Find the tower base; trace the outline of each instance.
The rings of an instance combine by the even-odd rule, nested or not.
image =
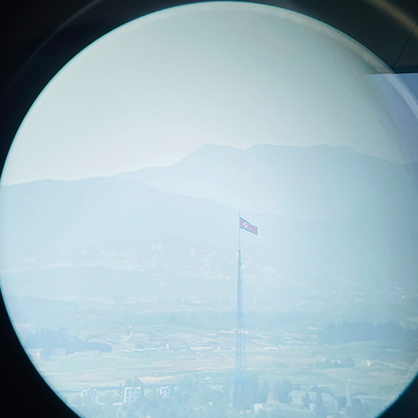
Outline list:
[[[251,411],[253,410],[253,406],[250,400],[249,385],[249,381],[244,377],[237,377],[234,379],[233,396],[233,408],[237,410],[242,410]]]

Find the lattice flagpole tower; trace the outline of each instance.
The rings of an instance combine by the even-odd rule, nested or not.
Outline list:
[[[241,248],[241,228],[258,235],[258,229],[241,218],[239,217],[238,257],[237,284],[237,319],[236,342],[235,373],[233,399],[233,405],[234,409],[245,410],[253,409],[249,396],[249,384],[247,376],[247,369],[245,347],[245,332],[244,321],[243,298],[243,280],[242,271]]]

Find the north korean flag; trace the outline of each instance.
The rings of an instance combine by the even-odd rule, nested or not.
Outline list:
[[[239,226],[240,228],[245,230],[256,235],[258,235],[258,227],[255,226],[251,224],[242,218],[240,216],[239,221]]]

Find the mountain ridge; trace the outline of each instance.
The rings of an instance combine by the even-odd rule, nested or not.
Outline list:
[[[96,266],[115,280],[129,272],[131,279],[179,286],[190,286],[190,279],[198,289],[202,280],[226,282],[236,274],[238,208],[208,198],[183,195],[177,190],[165,191],[149,184],[112,177],[96,177],[71,181],[46,180],[2,187],[0,194],[0,250],[2,278],[24,276],[42,279],[48,270],[48,284],[59,273],[70,287],[72,279],[82,287],[82,281],[89,280],[90,269]],[[323,190],[324,205],[335,205],[335,197],[331,192],[336,190],[346,199],[348,193],[360,193],[361,199],[372,190],[374,199],[379,198],[375,205],[364,204],[367,210],[359,210],[354,204],[338,216],[326,217],[329,212],[320,212],[322,205],[315,209],[323,215],[318,219],[306,219],[275,214],[264,214],[240,209],[243,217],[259,227],[259,236],[241,232],[246,280],[256,286],[259,281],[277,286],[278,281],[297,277],[317,287],[332,277],[341,277],[354,283],[388,283],[395,280],[406,283],[415,281],[418,268],[418,223],[415,218],[414,200],[402,199],[412,191],[398,166],[379,162],[364,166],[369,159],[357,158],[356,153],[339,148],[338,153],[351,156],[348,160],[330,159],[317,147],[318,160],[328,163],[320,174],[313,172],[308,181],[313,184],[323,177],[333,185]],[[266,149],[258,148],[263,159],[253,149],[250,153],[263,175],[270,173],[271,184],[264,184],[260,176],[252,178],[253,170],[242,184],[233,164],[224,170],[225,162],[219,163],[219,148],[213,145],[212,150],[219,164],[215,166],[208,164],[209,170],[215,170],[211,186],[223,187],[223,182],[230,181],[230,186],[245,185],[253,199],[253,188],[264,188],[268,198],[277,185],[277,173],[275,156],[266,155]],[[285,157],[280,169],[295,170],[295,159]],[[315,202],[310,194],[294,195],[307,206]],[[352,178],[344,178],[343,174],[351,174],[352,158],[358,166]],[[361,183],[365,174],[373,177],[365,189]],[[233,152],[241,165],[244,151]],[[186,181],[196,181],[189,172]],[[196,167],[196,159],[192,156],[191,165]],[[378,193],[369,186],[380,186]],[[271,156],[275,164],[265,163]],[[338,175],[327,179],[335,171]]]
[[[413,183],[416,177],[417,166],[408,166],[359,153],[346,146],[315,145],[306,147],[258,144],[245,150],[212,144],[205,144],[185,157],[176,164],[165,167],[151,167],[136,171],[117,174],[115,178],[142,182],[159,189],[197,198],[207,198],[220,203],[257,213],[278,215],[302,219],[324,219],[334,217],[346,217],[355,212],[357,216],[370,208],[369,212],[385,211],[388,196],[397,201],[407,201],[417,207],[418,201]]]

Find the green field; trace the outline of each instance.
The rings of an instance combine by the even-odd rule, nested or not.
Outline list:
[[[249,373],[256,373],[260,381],[265,380],[271,384],[286,378],[302,386],[328,386],[337,395],[344,395],[347,383],[357,393],[391,398],[399,394],[417,372],[417,364],[408,364],[398,358],[400,353],[390,352],[391,363],[376,358],[376,349],[371,343],[357,343],[344,346],[331,347],[305,346],[293,347],[285,346],[275,350],[257,349],[250,347],[246,353]],[[67,356],[52,357],[46,360],[38,358],[34,360],[36,366],[52,387],[58,391],[68,390],[75,391],[91,387],[102,388],[118,386],[129,378],[138,377],[146,384],[177,382],[181,376],[188,375],[195,377],[221,379],[233,378],[235,355],[234,351],[189,351],[153,351],[117,352],[98,354],[78,354]],[[326,357],[340,358],[350,352],[356,362],[353,368],[316,368],[314,364]]]

